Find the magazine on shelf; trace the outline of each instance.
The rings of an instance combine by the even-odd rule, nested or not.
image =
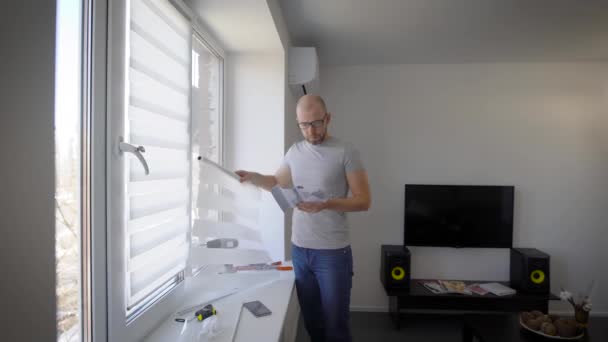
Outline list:
[[[467,289],[473,293],[474,294],[478,295],[483,296],[489,293],[490,292],[486,290],[482,287],[481,287],[479,283],[475,283],[467,285]]]
[[[426,281],[421,284],[427,289],[433,293],[435,294],[439,294],[446,293],[445,290],[438,282],[434,281]]]
[[[480,285],[482,288],[497,296],[503,296],[516,294],[516,290],[504,285],[499,283],[494,282],[492,283],[485,283]]]
[[[469,295],[473,293],[465,287],[465,283],[461,281],[445,280],[433,280],[421,282],[423,286],[430,291],[436,294],[458,294]]]
[[[499,296],[512,295],[516,293],[516,290],[499,283],[494,282],[490,283],[474,283],[467,285],[462,281],[446,280],[430,280],[426,281],[422,281],[421,284],[430,291],[435,294],[457,294],[470,295],[475,294],[483,297],[489,293]]]
[[[467,289],[465,283],[461,281],[447,280],[439,280],[440,284],[446,289],[446,293],[452,293],[470,295],[471,291]]]

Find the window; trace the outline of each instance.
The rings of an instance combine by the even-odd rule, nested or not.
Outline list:
[[[192,38],[192,108],[193,112],[192,123],[192,154],[195,161],[200,155],[219,164],[223,163],[221,156],[222,132],[222,103],[221,99],[222,89],[222,81],[223,59],[218,53],[212,52],[199,34],[195,33]]]
[[[195,271],[212,266],[224,266],[224,264],[243,264],[249,262],[269,262],[268,254],[264,249],[258,223],[261,194],[260,190],[251,186],[244,186],[228,172],[222,169],[222,103],[221,99],[223,58],[215,53],[199,34],[195,34],[193,40],[193,161],[203,156],[206,160],[193,164],[192,205],[193,233],[190,265]],[[206,248],[206,242],[221,238],[237,242],[233,248]]]
[[[110,19],[108,75],[108,112],[107,139],[108,187],[107,202],[108,218],[107,253],[108,341],[140,340],[161,318],[171,314],[183,301],[185,278],[207,265],[238,264],[252,260],[269,261],[268,253],[264,250],[257,224],[260,189],[245,189],[232,177],[216,176],[223,159],[223,53],[199,27],[195,31],[185,5],[167,0],[132,0],[111,6]],[[239,248],[222,251],[208,249],[204,244],[209,238],[238,238]],[[213,164],[198,162],[199,156]],[[263,260],[249,257],[261,256]],[[208,165],[214,165],[209,172]]]
[[[191,180],[192,163],[191,154],[192,31],[190,19],[169,0],[131,0],[113,2],[109,14],[109,29],[107,135],[108,192],[107,197],[107,253],[108,341],[140,340],[159,319],[168,315],[182,298],[190,244]]]
[[[192,160],[198,160],[201,156],[218,164],[222,164],[221,152],[222,142],[222,101],[221,101],[223,58],[212,50],[198,33],[194,33],[192,39],[192,106],[193,110],[192,131]],[[192,212],[193,223],[197,222],[200,215],[215,221],[219,220],[219,211],[207,211],[203,213],[199,210],[196,201],[199,191],[201,175],[200,163],[193,163],[192,172],[193,177],[192,188],[193,195]],[[198,270],[197,266],[192,264],[194,273]]]
[[[82,236],[82,176],[81,171],[83,147],[81,143],[83,136],[82,129],[81,74],[79,66],[82,65],[82,5],[81,1],[59,0],[57,4],[55,123],[55,157],[56,177],[55,194],[56,274],[57,322],[58,342],[82,341],[83,317],[82,275],[83,257],[81,246]]]

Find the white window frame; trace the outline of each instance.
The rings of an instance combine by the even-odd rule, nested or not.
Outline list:
[[[220,69],[218,77],[219,87],[219,96],[220,98],[218,110],[220,114],[220,122],[218,123],[220,132],[220,140],[218,144],[219,165],[224,165],[224,139],[225,99],[225,86],[224,82],[225,74],[225,54],[223,49],[217,47],[217,44],[214,39],[194,22],[193,23],[193,39],[196,37],[207,49],[219,59],[219,65]]]
[[[226,88],[225,80],[226,70],[226,54],[225,50],[212,35],[204,27],[198,15],[181,0],[169,0],[177,8],[185,12],[189,15],[193,30],[193,37],[195,36],[214,54],[220,59],[219,85],[220,99],[219,106],[220,120],[219,124],[221,137],[220,138],[218,149],[219,149],[220,165],[223,165],[225,161],[225,139],[224,124],[225,120]]]
[[[81,341],[92,341],[95,327],[92,320],[93,312],[96,308],[93,296],[93,282],[94,270],[92,229],[93,225],[92,209],[93,197],[92,158],[94,138],[92,128],[95,111],[94,95],[92,91],[95,82],[94,73],[93,56],[97,50],[95,45],[97,38],[94,23],[98,12],[92,0],[80,0],[77,6],[79,6],[78,30],[80,30],[79,53],[79,79],[78,90],[80,115],[78,128],[79,148],[78,156],[79,160],[79,200],[76,204],[79,212],[79,240],[80,246],[79,255],[79,284],[80,290],[78,294],[80,306],[78,316],[79,337]]]
[[[205,32],[202,28],[198,27],[193,24],[193,34],[192,39],[198,39],[204,47],[208,49],[219,61],[219,67],[220,69],[218,73],[219,93],[219,101],[218,105],[219,119],[218,125],[219,129],[218,153],[220,165],[224,165],[224,130],[225,110],[224,112],[225,104],[225,88],[224,84],[225,68],[225,59],[223,50],[216,47],[217,45],[208,33]],[[196,276],[201,272],[202,267],[195,268],[192,264],[190,256],[187,265],[187,274],[190,276]],[[193,217],[191,223],[191,229],[194,223],[194,218]]]
[[[90,66],[92,72],[90,84],[91,88],[87,90],[90,97],[91,123],[90,127],[91,179],[91,230],[90,234],[91,258],[91,320],[92,324],[91,335],[93,341],[108,341],[108,334],[107,271],[107,240],[107,215],[106,197],[107,189],[107,164],[106,160],[107,116],[106,108],[107,104],[107,89],[108,19],[108,0],[97,0],[89,3],[91,35],[90,45],[92,58]]]

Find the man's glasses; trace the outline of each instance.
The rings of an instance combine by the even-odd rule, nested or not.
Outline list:
[[[298,125],[300,129],[306,129],[309,127],[318,128],[322,127],[324,123],[327,116],[327,112],[322,119],[309,122],[298,122]]]

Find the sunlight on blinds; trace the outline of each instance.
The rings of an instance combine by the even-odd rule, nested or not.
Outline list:
[[[191,255],[192,267],[200,267],[206,265],[212,265],[231,264],[240,265],[255,263],[270,262],[270,257],[262,241],[259,223],[261,192],[258,188],[248,183],[240,183],[236,175],[203,157],[198,164],[199,183],[194,192],[195,210]]]
[[[146,175],[137,158],[130,158],[127,168],[126,238],[125,245],[127,252],[127,309],[130,310],[167,283],[176,280],[179,274],[184,271],[189,253],[190,203],[190,87],[191,30],[189,22],[166,0],[130,0],[130,21],[128,35],[128,100],[126,130],[130,143],[145,146],[145,157],[150,167],[150,174]]]

